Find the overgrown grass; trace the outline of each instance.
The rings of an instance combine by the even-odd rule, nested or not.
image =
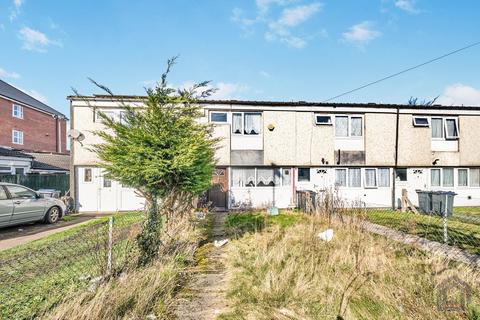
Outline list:
[[[368,220],[374,223],[390,227],[402,231],[420,236],[438,242],[444,242],[444,231],[443,220],[440,216],[418,214],[388,210],[376,209],[368,209],[365,215]],[[447,220],[448,234],[448,244],[461,248],[471,253],[480,254],[480,225],[463,221],[455,218],[455,214]]]
[[[454,215],[464,215],[480,219],[480,207],[454,207],[453,209]]]
[[[355,222],[345,223],[334,221],[330,224],[319,218],[301,219],[286,228],[274,224],[258,232],[249,233],[229,244],[227,270],[230,275],[228,291],[230,311],[222,315],[221,319],[442,319],[474,319],[474,313],[479,311],[478,274],[462,265],[450,263],[403,245],[363,231]],[[454,274],[472,287],[473,299],[464,313],[441,312],[437,308],[436,301],[437,285]],[[334,229],[334,239],[330,242],[321,241],[317,234],[329,227]],[[234,221],[250,219],[242,216]]]
[[[236,237],[240,236],[247,232],[252,232],[259,231],[270,225],[277,225],[284,229],[304,219],[304,216],[296,212],[283,210],[279,215],[270,215],[265,211],[257,211],[234,213],[229,214],[226,224],[226,233]]]
[[[0,252],[0,319],[28,319],[38,317],[61,301],[65,296],[83,286],[87,285],[89,279],[103,274],[106,262],[107,217],[93,220],[86,223],[30,243]],[[119,267],[129,258],[127,254],[132,250],[132,242],[128,240],[128,233],[132,230],[132,226],[139,223],[145,216],[139,212],[129,212],[115,216],[114,229],[114,244],[113,249],[114,267]]]

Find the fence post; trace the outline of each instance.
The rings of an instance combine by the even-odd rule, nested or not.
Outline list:
[[[112,269],[112,259],[113,239],[113,216],[111,216],[109,217],[108,228],[108,239],[107,266],[107,276],[111,275]]]
[[[448,244],[448,233],[447,216],[447,199],[445,206],[442,213],[443,213],[443,233],[444,243],[447,244]],[[440,202],[440,210],[442,210],[442,202]]]

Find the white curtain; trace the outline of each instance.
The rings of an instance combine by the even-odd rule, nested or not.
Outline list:
[[[346,176],[347,170],[345,169],[336,169],[335,172],[335,183],[337,186],[341,186],[343,187],[347,186]]]
[[[245,118],[245,132],[243,132],[247,135],[257,135],[260,133],[261,119],[261,114],[255,113],[246,113],[244,114]]]
[[[458,137],[458,133],[457,129],[456,120],[452,119],[447,119],[446,122],[446,127],[447,137],[454,138]]]
[[[250,187],[255,186],[255,169],[236,168],[232,168],[231,173],[231,183],[232,187]]]
[[[443,171],[443,186],[446,187],[453,187],[454,185],[454,172],[453,168],[444,168]]]
[[[257,187],[273,186],[275,185],[274,178],[274,170],[272,169],[261,168],[257,169]]]
[[[232,133],[237,134],[242,134],[242,114],[238,113],[233,113],[232,116]]]
[[[441,185],[440,172],[441,174],[440,169],[431,169],[431,186],[434,187],[438,187]]]
[[[464,186],[464,187],[468,186],[468,170],[466,169],[458,169],[458,186]]]
[[[374,169],[365,169],[365,187],[375,187],[377,186],[376,179],[376,170]]]
[[[378,186],[381,187],[389,187],[390,185],[390,169],[386,168],[379,168],[378,171]]]
[[[359,168],[351,168],[348,173],[349,185],[349,187],[361,187],[361,169]]]
[[[362,118],[360,117],[351,117],[351,136],[354,136],[358,137],[362,136]]]
[[[431,119],[432,131],[432,138],[443,138],[443,119],[441,118],[433,118]]]
[[[336,116],[335,119],[335,136],[338,137],[347,137],[348,135],[348,117],[346,116]]]
[[[480,187],[480,169],[478,168],[471,168],[470,171],[470,186],[473,187]]]

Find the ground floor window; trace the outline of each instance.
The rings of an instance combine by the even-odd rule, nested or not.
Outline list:
[[[443,187],[453,187],[454,185],[454,169],[452,168],[443,168],[443,176],[442,183]]]
[[[266,187],[283,186],[287,186],[291,185],[291,168],[231,168],[231,187]]]
[[[468,169],[458,169],[458,186],[465,187],[469,186],[468,185]]]
[[[469,169],[470,177],[470,186],[473,187],[480,187],[480,168],[471,168]]]

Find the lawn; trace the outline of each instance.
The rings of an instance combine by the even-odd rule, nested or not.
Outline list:
[[[365,214],[366,218],[371,222],[389,227],[398,230],[423,237],[438,242],[444,242],[444,227],[442,218],[434,215],[428,215],[409,213],[397,211],[377,209],[368,209]],[[461,218],[455,214],[447,220],[448,240],[448,244],[461,248],[471,253],[480,254],[480,225]]]
[[[0,252],[0,276],[2,280],[0,284],[0,319],[21,319],[34,318],[41,314],[63,299],[68,294],[87,284],[89,279],[101,275],[104,271],[106,263],[107,223],[107,217],[93,220],[65,231],[57,233],[39,240],[7,250]],[[130,212],[116,215],[114,219],[114,245],[113,249],[114,267],[118,267],[128,259],[126,253],[130,250],[127,232],[144,219],[142,212]]]
[[[221,319],[474,319],[480,317],[479,292],[476,282],[479,275],[463,265],[450,263],[407,246],[363,231],[358,225],[335,220],[328,224],[327,220],[319,217],[292,217],[282,214],[265,227],[245,233],[229,244],[227,262],[229,311],[221,315]],[[438,310],[436,302],[437,286],[454,274],[471,286],[473,297],[465,312],[448,313]],[[232,218],[237,227],[246,224],[254,217],[255,221],[259,221],[258,212]],[[317,234],[329,227],[334,229],[334,236],[331,242],[320,241]],[[276,222],[286,220],[295,222],[284,225]],[[270,221],[270,217],[263,215],[264,220]]]

